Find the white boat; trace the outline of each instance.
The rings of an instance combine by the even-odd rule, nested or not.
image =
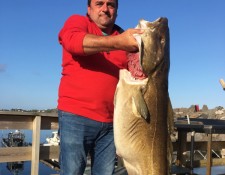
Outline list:
[[[51,137],[47,137],[46,140],[47,143],[44,143],[43,146],[58,146],[60,143],[60,139],[57,131],[53,131],[52,134],[52,136]]]
[[[60,140],[59,135],[57,131],[53,131],[51,137],[47,137],[46,139],[46,143],[43,143],[43,146],[58,146],[60,144]],[[46,160],[49,161],[47,162],[51,164],[58,163],[58,159],[50,159],[52,160]]]

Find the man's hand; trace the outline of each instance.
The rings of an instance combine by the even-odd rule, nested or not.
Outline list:
[[[129,29],[127,30],[121,34],[116,36],[115,37],[115,38],[117,41],[115,46],[114,47],[120,50],[124,50],[128,52],[137,52],[138,50],[138,45],[136,39],[134,38],[134,34],[142,34],[144,31],[140,29]]]

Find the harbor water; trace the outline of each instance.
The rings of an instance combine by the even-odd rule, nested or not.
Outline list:
[[[9,166],[12,164],[6,163],[1,163],[0,166],[0,175],[30,175],[31,173],[31,162],[29,161],[25,161],[27,162],[23,162],[23,166],[20,166],[16,168],[14,165],[15,169],[11,169],[9,168],[14,166]],[[58,172],[54,170],[40,162],[39,167],[39,175],[45,175],[58,174],[56,173],[60,174]]]

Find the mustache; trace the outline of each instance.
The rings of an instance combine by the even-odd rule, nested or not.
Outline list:
[[[111,15],[110,13],[106,11],[107,12],[102,11],[100,14],[100,16],[103,15],[105,15],[109,17],[110,19]]]

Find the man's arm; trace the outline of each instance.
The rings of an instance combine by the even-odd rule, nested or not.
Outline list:
[[[130,52],[134,52],[138,51],[138,46],[136,41],[134,37],[133,38],[133,34],[139,34],[143,33],[143,31],[139,29],[129,29],[127,30],[121,34],[112,36],[99,36],[90,34],[86,34],[83,41],[83,45],[84,53],[87,55],[96,54],[94,53],[102,52],[106,51],[106,52],[114,50],[124,50]]]

